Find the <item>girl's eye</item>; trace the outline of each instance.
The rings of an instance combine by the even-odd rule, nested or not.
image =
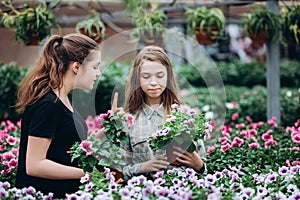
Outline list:
[[[94,66],[94,69],[99,69],[99,66]]]
[[[142,78],[147,79],[151,76],[148,75],[142,75]]]
[[[158,78],[163,78],[165,74],[164,73],[160,73],[158,74],[157,75]]]

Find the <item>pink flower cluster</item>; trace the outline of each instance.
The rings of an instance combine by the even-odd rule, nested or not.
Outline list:
[[[247,140],[248,147],[252,149],[256,149],[260,148],[259,141],[263,141],[265,149],[266,148],[277,145],[277,141],[273,137],[272,133],[272,129],[270,129],[265,132],[260,136],[258,133],[260,129],[264,124],[264,122],[252,123],[252,119],[250,117],[246,117],[246,120],[250,123],[248,124],[243,123],[237,124],[225,125],[221,126],[221,132],[222,136],[218,138],[218,142],[220,143],[208,148],[207,153],[209,154],[213,153],[215,149],[220,146],[220,151],[225,152],[234,147],[242,147]],[[300,128],[296,129],[290,129],[288,130],[292,130],[292,136],[294,141],[300,141]],[[272,127],[277,127],[276,119],[274,116],[272,119],[268,120],[268,124]],[[232,120],[237,120],[239,116],[238,112],[232,115]],[[300,120],[299,123],[300,125]]]
[[[286,132],[291,132],[291,137],[293,142],[299,145],[300,145],[300,119],[298,119],[296,123],[295,121],[295,126],[291,127],[287,127],[286,130]],[[294,151],[295,150],[299,150],[299,147],[295,147]]]
[[[18,145],[19,147],[19,138],[16,134],[20,129],[21,124],[20,120],[16,125],[10,121],[9,120],[1,122],[0,137],[0,166],[0,173],[3,174],[8,174],[15,170],[18,165],[18,160],[19,150]]]

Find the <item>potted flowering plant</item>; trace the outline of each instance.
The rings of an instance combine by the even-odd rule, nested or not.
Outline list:
[[[128,142],[127,132],[125,130],[129,127],[133,125],[134,119],[132,115],[128,114],[124,115],[114,114],[112,115],[110,109],[108,112],[95,117],[95,120],[99,127],[99,131],[90,135],[84,140],[80,143],[78,142],[73,145],[70,150],[72,157],[73,162],[76,158],[80,167],[82,167],[84,171],[88,172],[92,172],[94,170],[103,171],[104,167],[108,167],[112,168],[112,171],[116,170],[116,179],[121,178],[121,174],[117,172],[122,172],[122,167],[127,163],[123,160],[124,150],[120,147]]]
[[[199,113],[196,109],[192,109],[187,106],[178,106],[177,104],[173,104],[171,113],[167,117],[165,123],[160,126],[158,131],[148,138],[148,141],[151,149],[158,150],[166,148],[168,159],[171,162],[175,160],[173,156],[173,146],[179,146],[188,151],[192,152],[196,150],[196,143],[199,139],[203,139],[211,130],[211,126],[209,126],[209,123],[203,114]],[[181,165],[178,162],[174,162],[173,165]]]

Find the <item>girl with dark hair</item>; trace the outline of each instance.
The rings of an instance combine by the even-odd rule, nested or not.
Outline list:
[[[123,168],[123,172],[125,180],[132,176],[143,174],[147,176],[153,172],[161,171],[168,168],[170,164],[164,152],[153,152],[149,146],[147,138],[158,130],[159,125],[163,124],[168,114],[170,114],[172,104],[184,105],[178,96],[178,90],[173,71],[171,62],[163,49],[156,46],[147,46],[139,52],[134,61],[132,69],[129,77],[129,81],[126,92],[124,110],[135,115],[135,123],[129,132],[129,143],[127,151],[129,155],[127,157],[128,165]],[[205,169],[204,158],[205,160],[205,149],[202,141],[200,151],[191,153],[187,152],[188,151],[175,152],[178,157],[177,160],[184,164],[186,166],[194,168],[196,171],[203,172]]]
[[[84,171],[77,166],[76,162],[71,163],[71,157],[68,153],[69,149],[75,142],[79,142],[87,136],[87,127],[85,121],[71,104],[68,98],[69,93],[76,88],[91,90],[96,80],[100,75],[99,66],[101,59],[101,53],[99,48],[93,40],[86,36],[79,34],[69,34],[63,37],[56,35],[51,36],[45,45],[38,63],[35,67],[33,67],[21,82],[17,92],[18,101],[17,102],[18,112],[22,114],[21,135],[18,166],[16,180],[16,187],[20,188],[32,186],[38,190],[46,194],[50,192],[54,194],[54,198],[64,198],[66,193],[72,193],[77,191],[80,184],[80,178],[84,175]]]

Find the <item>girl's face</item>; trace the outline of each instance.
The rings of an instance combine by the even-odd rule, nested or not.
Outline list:
[[[146,96],[146,103],[150,105],[159,104],[161,103],[161,95],[164,91],[166,87],[167,83],[167,71],[165,66],[158,62],[150,61],[144,61],[142,65],[141,64],[140,75],[140,82],[141,88],[145,94]]]
[[[101,55],[100,51],[92,51],[88,57],[88,60],[85,62],[83,64],[79,69],[76,77],[75,88],[78,88],[88,90],[92,90],[95,83],[97,79],[101,74],[99,70],[99,66],[101,61]]]

